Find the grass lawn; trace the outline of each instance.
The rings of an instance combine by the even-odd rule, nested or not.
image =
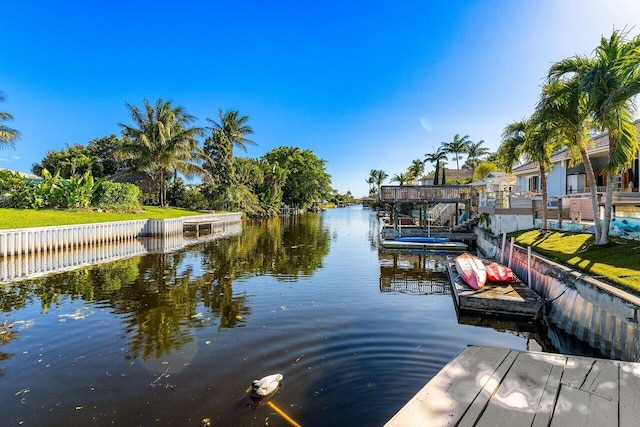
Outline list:
[[[0,209],[0,229],[10,229],[49,226],[80,224],[104,222],[143,219],[163,219],[194,215],[200,215],[200,212],[187,210],[178,208],[163,208],[148,206],[144,206],[142,212],[138,213],[126,213],[79,211],[12,209]]]
[[[516,238],[516,242],[522,246],[531,246],[534,251],[566,265],[608,282],[619,287],[640,295],[640,242],[636,241],[616,238],[610,238],[611,242],[605,246],[596,246],[594,235],[590,234],[580,234],[557,231],[548,232],[544,235],[540,235],[538,229],[509,234]]]

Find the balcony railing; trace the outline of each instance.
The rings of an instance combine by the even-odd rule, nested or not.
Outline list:
[[[386,202],[453,202],[471,200],[474,196],[474,192],[473,187],[462,185],[447,185],[443,186],[381,186],[381,201]]]

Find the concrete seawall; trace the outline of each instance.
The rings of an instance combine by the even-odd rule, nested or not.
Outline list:
[[[183,223],[190,220],[207,221],[217,221],[222,224],[241,223],[241,213],[230,213],[228,214],[216,214],[166,219],[151,219],[72,225],[49,227],[39,227],[20,229],[15,229],[0,231],[0,257],[28,254],[88,246],[98,244],[122,242],[142,237],[155,237],[166,238],[182,234],[184,228]]]
[[[217,239],[240,235],[242,231],[242,223],[233,216],[228,218],[228,222],[218,219],[216,228],[203,237],[199,238],[178,233],[169,236],[155,237],[132,237],[115,239],[91,244],[80,242],[75,245],[60,249],[52,244],[51,249],[24,253],[0,257],[0,284],[9,283],[20,280],[28,279],[113,261],[134,256],[140,256],[149,253],[166,253],[179,250],[187,246]]]
[[[532,279],[529,286],[547,301],[547,314],[550,321],[561,329],[596,348],[608,357],[629,361],[638,361],[640,357],[640,332],[638,324],[640,305],[640,298],[575,270],[561,265],[540,255],[532,253],[530,266],[526,248],[514,245],[511,268],[527,284],[529,271]],[[501,239],[478,228],[474,231],[478,234],[477,246],[484,256],[497,258],[501,248]],[[508,245],[505,251],[505,264],[509,250]]]

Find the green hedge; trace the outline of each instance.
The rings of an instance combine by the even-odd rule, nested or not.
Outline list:
[[[133,184],[119,183],[108,181],[104,181],[94,195],[94,199],[92,205],[105,210],[133,210],[141,208],[139,200],[140,194],[140,189]]]

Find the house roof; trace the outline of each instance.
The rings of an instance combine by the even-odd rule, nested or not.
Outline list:
[[[121,172],[118,172],[108,177],[110,181],[121,183],[128,183],[133,184],[139,187],[142,191],[147,192],[153,192],[158,191],[159,186],[153,179],[150,175],[145,172],[136,172],[125,171]]]
[[[31,173],[27,173],[13,170],[5,168],[0,168],[0,170],[3,170],[15,173],[17,173],[23,177],[24,178],[29,179],[29,180],[38,182],[42,180],[42,177],[36,175]]]
[[[482,186],[496,183],[515,184],[518,178],[514,175],[503,172],[490,172],[484,179],[470,183],[470,185],[475,186]]]

